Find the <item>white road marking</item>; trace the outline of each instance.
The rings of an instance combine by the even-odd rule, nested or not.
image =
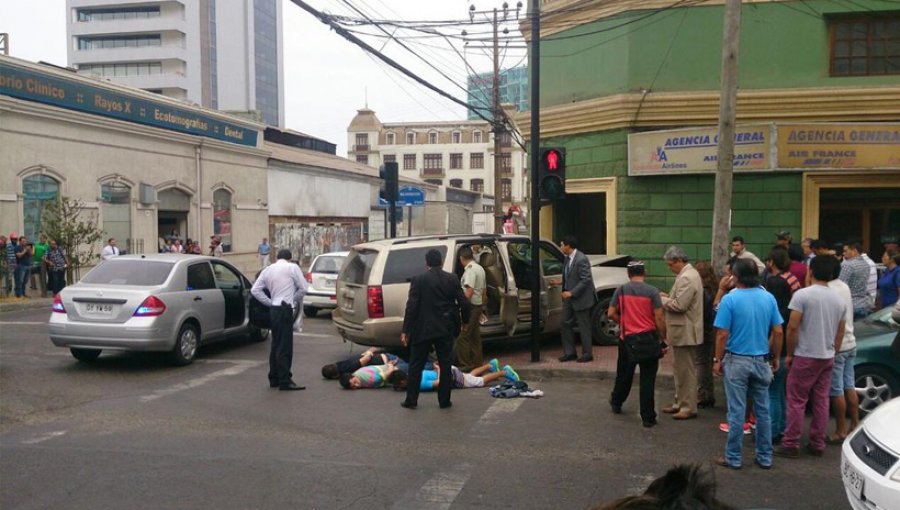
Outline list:
[[[522,404],[525,398],[513,398],[509,399],[497,399],[484,413],[478,421],[473,425],[473,429],[482,426],[499,424],[505,415],[515,412]]]
[[[49,323],[46,321],[0,321],[0,325],[6,326],[13,325],[46,325]]]
[[[448,510],[470,477],[474,466],[465,462],[453,467],[449,470],[436,473],[433,477],[424,483],[411,499],[405,498],[397,502],[393,507],[396,510],[410,508],[425,510]]]
[[[229,376],[237,375],[249,369],[262,365],[262,362],[246,361],[242,362],[231,360],[236,365],[191,380],[162,389],[156,391],[151,394],[139,397],[141,402],[149,402],[183,391],[194,388],[221,378]]]
[[[22,441],[22,444],[26,444],[31,445],[40,443],[66,434],[67,431],[53,431],[34,438]]]

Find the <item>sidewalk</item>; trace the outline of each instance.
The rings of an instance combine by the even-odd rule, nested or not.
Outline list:
[[[0,300],[0,312],[18,311],[19,310],[43,308],[49,312],[51,309],[53,301],[52,297],[43,298],[41,297],[37,297],[22,299],[11,297],[2,297]],[[36,292],[39,296],[39,291]]]
[[[502,364],[509,364],[514,367],[521,377],[527,381],[539,381],[550,378],[554,378],[615,379],[618,351],[617,346],[593,346],[593,361],[589,363],[579,363],[572,361],[562,363],[557,360],[562,354],[562,348],[557,341],[541,343],[540,362],[531,362],[531,350],[528,341],[518,342],[514,348],[496,346],[489,343],[485,346],[485,358],[498,357]],[[671,351],[660,361],[658,379],[672,380],[673,374],[673,358]]]

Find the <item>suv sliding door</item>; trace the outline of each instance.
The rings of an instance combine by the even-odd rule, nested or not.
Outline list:
[[[559,331],[561,324],[562,310],[561,285],[550,285],[551,281],[557,280],[561,281],[564,264],[564,256],[556,246],[546,241],[540,241],[540,260],[543,280],[545,285],[547,311],[545,316],[544,331]]]

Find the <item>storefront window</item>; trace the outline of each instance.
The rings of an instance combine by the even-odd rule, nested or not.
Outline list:
[[[125,250],[129,253],[134,253],[135,251],[131,244],[131,187],[124,183],[118,182],[109,182],[101,185],[101,193],[104,239],[113,238],[118,240],[120,249]]]
[[[232,221],[231,217],[232,201],[232,194],[228,191],[224,189],[219,189],[214,192],[213,197],[214,234],[221,238],[222,246],[224,252],[228,252],[232,251]]]
[[[24,199],[23,203],[24,219],[24,230],[23,234],[32,240],[37,239],[41,229],[41,217],[43,208],[45,203],[59,197],[59,183],[51,177],[44,175],[33,175],[23,179],[23,191]]]

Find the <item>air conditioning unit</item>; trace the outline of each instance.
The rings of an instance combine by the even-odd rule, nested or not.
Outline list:
[[[158,199],[157,195],[157,191],[155,187],[151,185],[144,183],[140,183],[139,188],[139,199],[141,204],[146,205],[151,205],[157,203]]]

